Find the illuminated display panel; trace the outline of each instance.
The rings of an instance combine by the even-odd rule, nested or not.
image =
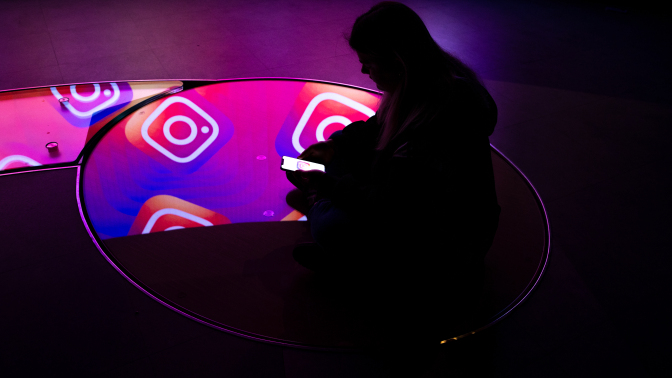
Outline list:
[[[111,129],[97,144],[85,166],[83,194],[89,218],[98,235],[103,239],[179,229],[233,223],[297,220],[304,216],[286,205],[285,194],[293,188],[280,168],[282,155],[296,157],[309,145],[325,139],[351,122],[368,119],[377,109],[379,95],[363,90],[330,84],[289,80],[249,80],[213,84],[192,89],[158,100],[134,112]]]
[[[164,305],[195,320],[238,335],[285,345],[341,349],[343,342],[359,346],[357,316],[350,319],[339,302],[324,301],[313,286],[302,284],[305,271],[291,259],[291,250],[296,243],[312,240],[305,223],[271,221],[298,220],[304,216],[286,205],[285,195],[293,188],[280,168],[282,155],[294,157],[311,144],[321,140],[353,121],[366,119],[377,110],[379,95],[375,92],[331,84],[293,80],[253,79],[211,84],[164,97],[134,111],[112,127],[87,150],[79,183],[82,215],[88,217],[87,228],[110,263],[133,284]],[[539,281],[548,260],[550,234],[546,213],[535,189],[518,169],[492,146],[495,181],[502,210],[498,232],[486,259],[485,293],[474,328],[440,342],[444,343],[471,335],[501,320],[526,298]],[[164,232],[187,228],[181,232]],[[204,227],[229,224],[225,227]]]
[[[65,163],[75,161],[85,145],[97,131],[119,114],[145,99],[174,87],[183,85],[178,81],[163,82],[128,82],[83,84],[12,91],[0,92],[0,136],[0,171],[50,164]]]

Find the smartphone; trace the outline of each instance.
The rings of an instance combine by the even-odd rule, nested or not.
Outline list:
[[[325,166],[321,164],[316,163],[289,157],[283,155],[281,169],[287,171],[303,171],[316,170],[325,171]]]

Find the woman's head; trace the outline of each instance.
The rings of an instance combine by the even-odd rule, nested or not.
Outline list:
[[[401,3],[385,1],[376,5],[356,19],[348,40],[350,46],[357,54],[362,65],[362,73],[368,74],[384,94],[378,113],[378,121],[383,123],[384,129],[379,148],[383,147],[392,138],[401,132],[410,124],[419,119],[433,116],[439,108],[437,93],[445,93],[453,80],[460,78],[477,81],[475,74],[456,58],[446,52],[435,42],[421,18],[409,7]]]
[[[418,15],[408,7],[402,4],[393,2],[383,2],[374,6],[367,12],[358,17],[354,24],[348,41],[351,48],[356,51],[362,65],[362,72],[369,75],[381,90],[390,92],[411,72],[417,69],[417,58],[431,50],[430,42],[434,42],[426,27]]]
[[[469,76],[470,72],[461,72],[463,67],[457,67],[446,62],[446,53],[433,39],[421,18],[414,11],[404,4],[385,1],[374,6],[368,11],[357,18],[348,39],[350,47],[360,55],[365,55],[370,63],[377,65],[386,73],[413,81],[425,79],[436,79],[447,74],[454,76]]]
[[[395,61],[382,59],[375,55],[369,53],[357,52],[359,61],[362,65],[361,72],[369,76],[370,79],[375,82],[378,89],[387,92],[393,92],[402,81],[404,73],[403,67]]]

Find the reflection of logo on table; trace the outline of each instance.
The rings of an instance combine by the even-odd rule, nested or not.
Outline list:
[[[151,198],[144,203],[135,219],[135,220],[129,231],[128,235],[143,234],[187,228],[209,226],[231,223],[229,219],[223,215],[197,205],[169,195],[159,195]]]
[[[326,140],[332,133],[343,128],[354,121],[365,120],[374,115],[378,104],[378,97],[363,91],[342,87],[317,83],[306,83],[299,95],[292,109],[286,119],[276,139],[276,150],[280,156],[297,156],[309,146],[315,143]]]
[[[98,84],[88,84],[72,85],[68,87],[49,87],[56,101],[49,101],[71,125],[78,127],[89,127],[106,116],[126,105],[132,100],[133,94],[129,83],[100,83]]]

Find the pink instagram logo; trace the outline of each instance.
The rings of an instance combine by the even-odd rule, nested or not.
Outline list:
[[[320,103],[327,100],[331,100],[351,108],[369,117],[373,116],[376,112],[363,104],[337,93],[327,92],[315,96],[309,103],[303,113],[292,135],[292,145],[300,153],[305,150],[300,141],[301,134],[306,126],[311,117]],[[341,115],[331,115],[321,120],[315,129],[315,139],[318,141],[325,141],[324,130],[330,125],[336,123],[345,126],[353,122],[348,118]]]
[[[87,127],[93,124],[122,107],[128,104],[132,99],[132,91],[128,83],[98,83],[94,84],[88,84],[72,85],[68,87],[49,87],[54,97],[51,102],[55,109],[60,112],[65,119],[74,126],[79,127]]]
[[[296,156],[304,151],[309,146],[318,142],[324,141],[334,132],[343,128],[353,122],[367,119],[375,114],[379,99],[374,95],[358,90],[332,85],[317,83],[307,83],[301,91],[290,113],[286,119],[276,139],[276,150],[280,156]]]
[[[142,206],[134,222],[129,231],[128,235],[134,235],[196,227],[204,227],[231,223],[229,219],[223,215],[173,196],[165,195],[159,195],[150,198]]]
[[[300,170],[309,170],[311,169],[310,164],[302,161],[298,161],[300,162],[297,162],[297,168]]]
[[[191,92],[183,95],[170,97],[154,107],[149,106],[133,115],[126,127],[126,134],[129,141],[144,152],[171,169],[193,172],[203,164],[227,142],[233,136],[233,126],[230,120],[220,111],[195,92]]]

